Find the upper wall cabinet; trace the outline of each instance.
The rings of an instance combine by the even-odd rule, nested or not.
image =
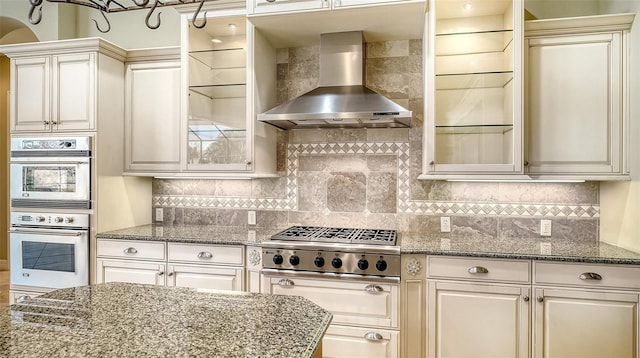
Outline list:
[[[139,50],[129,51],[127,55],[125,78],[125,172],[129,174],[148,175],[159,174],[165,172],[176,172],[180,170],[181,128],[181,113],[180,109],[181,93],[181,73],[180,48]]]
[[[252,14],[275,13],[281,13],[294,12],[304,10],[328,10],[354,6],[369,6],[379,4],[403,2],[409,0],[249,0],[247,4],[249,10]]]
[[[11,66],[10,131],[15,132],[48,132],[91,131],[96,130],[96,118],[101,101],[109,100],[99,90],[109,82],[108,76],[117,70],[121,70],[124,51],[100,39],[82,39],[44,43],[24,44],[3,46],[0,51],[11,58]]]
[[[525,25],[525,81],[526,85],[525,122],[525,158],[526,172],[533,177],[596,180],[617,180],[629,178],[628,152],[629,139],[628,62],[629,31],[635,14],[624,14],[548,20],[527,21]]]
[[[212,8],[207,11],[207,19],[204,28],[197,28],[204,23],[201,17],[192,24],[192,14],[183,14],[182,63],[182,76],[183,92],[181,109],[183,142],[181,151],[182,175],[195,176],[244,176],[251,177],[276,175],[276,129],[255,119],[257,114],[275,105],[276,72],[275,50],[246,19],[246,12],[244,8],[220,9]]]
[[[425,112],[423,170],[422,179],[470,179],[489,174],[496,178],[503,177],[515,178],[523,172],[522,159],[522,31],[523,15],[522,0],[508,1],[500,0],[463,2],[446,0],[430,1],[428,24],[428,36],[425,42]]]

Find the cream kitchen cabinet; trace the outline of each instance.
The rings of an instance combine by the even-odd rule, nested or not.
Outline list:
[[[176,172],[180,170],[181,164],[180,159],[181,139],[180,102],[181,68],[179,48],[128,51],[126,60],[125,89],[125,173],[140,175],[156,175],[166,172]]]
[[[256,120],[256,115],[274,106],[276,82],[275,50],[263,36],[246,18],[246,8],[225,8],[223,4],[218,7],[210,6],[207,10],[207,21],[203,29],[196,28],[204,21],[198,18],[196,24],[192,24],[192,13],[182,14],[182,47],[181,51],[182,83],[181,117],[182,121],[181,140],[181,172],[176,174],[185,176],[248,177],[276,176],[276,148],[277,132],[275,128]]]
[[[549,357],[638,357],[638,352],[639,284],[640,267],[630,266],[600,265],[535,262],[534,289],[535,301],[533,305],[534,327],[533,358]]]
[[[423,172],[419,179],[472,179],[488,175],[495,178],[523,178],[522,143],[523,128],[522,113],[522,48],[523,0],[477,2],[467,9],[460,3],[443,0],[429,1],[424,54],[434,54],[425,57],[425,111]]]
[[[327,280],[312,278],[302,278],[263,271],[262,288],[262,293],[302,296],[331,312],[333,316],[332,323],[323,340],[323,357],[366,357],[370,358],[385,357],[399,357],[399,285],[395,283],[386,283],[350,280]]]
[[[426,256],[414,254],[410,255],[406,254],[401,256],[401,263],[402,269],[401,274],[400,297],[401,340],[400,353],[400,357],[426,357],[426,322],[427,316],[426,311],[427,307],[426,300],[427,291],[426,286]]]
[[[526,85],[525,124],[525,156],[526,172],[536,178],[558,178],[597,180],[629,179],[629,97],[628,93],[629,63],[629,33],[635,14],[623,14],[591,17],[527,21],[525,25],[525,81]]]
[[[121,96],[122,91],[112,79],[122,78],[122,64],[125,52],[102,39],[86,39],[30,44],[24,44],[3,46],[1,51],[11,59],[10,131],[15,132],[49,132],[92,131],[96,130],[96,120],[101,106],[109,106],[109,96]]]
[[[116,281],[186,287],[241,291],[244,290],[244,250],[243,246],[221,245],[201,245],[181,243],[167,243],[161,242],[99,239],[97,246],[97,283]]]
[[[427,307],[428,331],[427,347],[428,357],[479,357],[484,356],[507,357],[529,357],[530,293],[529,277],[530,263],[526,261],[429,257],[427,261],[428,285]]]

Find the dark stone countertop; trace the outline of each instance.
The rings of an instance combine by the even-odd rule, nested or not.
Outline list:
[[[500,238],[468,235],[460,236],[445,234],[434,236],[418,233],[406,232],[399,233],[401,254],[420,254],[495,258],[518,259],[595,263],[640,265],[640,254],[603,242],[592,239],[569,240],[565,239],[541,238],[536,239],[526,238]],[[97,238],[106,239],[152,240],[160,241],[209,244],[258,245],[285,228],[260,229],[230,228],[214,226],[189,225],[164,226],[160,225],[142,225],[98,234]]]
[[[332,315],[310,301],[299,296],[267,295],[121,283],[108,283],[57,290],[12,306],[3,307],[0,316],[0,350],[2,356],[23,357],[218,357],[230,358],[312,357],[332,319]]]

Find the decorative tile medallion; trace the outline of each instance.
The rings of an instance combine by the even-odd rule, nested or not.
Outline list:
[[[532,204],[483,202],[453,202],[418,200],[410,200],[410,167],[409,144],[404,142],[348,142],[346,143],[317,143],[289,144],[287,148],[286,187],[284,198],[259,198],[231,197],[160,195],[153,195],[153,206],[162,206],[192,208],[250,209],[255,210],[297,210],[298,194],[298,176],[299,160],[300,156],[329,155],[396,155],[398,159],[397,172],[398,213],[404,213],[430,215],[463,215],[486,216],[591,218],[597,218],[601,215],[599,205]]]

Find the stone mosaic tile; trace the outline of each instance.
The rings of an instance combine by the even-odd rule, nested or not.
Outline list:
[[[600,218],[600,209],[598,204],[588,204],[580,205],[556,203],[542,203],[538,204],[515,202],[494,201],[495,197],[486,193],[473,200],[452,201],[453,190],[461,190],[464,194],[459,197],[469,199],[474,186],[452,188],[453,183],[433,181],[420,181],[418,185],[424,192],[416,196],[410,183],[418,182],[410,175],[411,159],[409,152],[409,144],[405,142],[347,142],[343,143],[301,143],[289,144],[287,148],[287,162],[285,180],[285,196],[281,198],[265,198],[230,196],[226,197],[197,195],[191,196],[181,194],[180,189],[175,189],[176,194],[165,194],[174,191],[172,185],[161,181],[154,185],[153,207],[189,207],[266,210],[298,210],[299,188],[299,165],[301,156],[352,155],[393,155],[397,157],[397,213],[403,213],[421,215],[465,215],[488,216],[568,218]],[[585,199],[591,196],[586,194]]]

